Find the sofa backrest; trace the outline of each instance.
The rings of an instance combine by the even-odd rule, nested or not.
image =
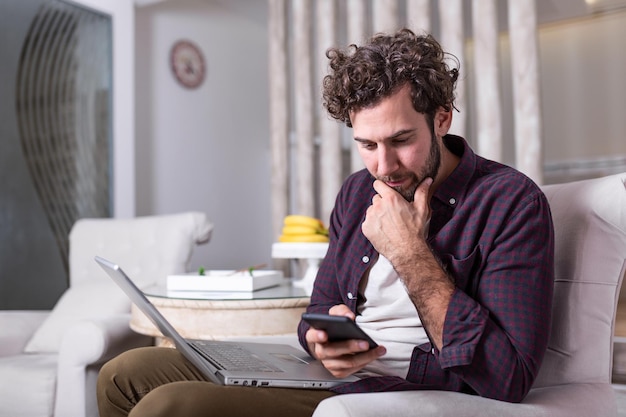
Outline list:
[[[58,352],[65,332],[80,321],[97,319],[130,312],[131,304],[128,298],[107,275],[94,260],[96,254],[120,265],[140,288],[156,284],[165,284],[167,274],[185,272],[194,247],[209,240],[213,225],[208,222],[204,213],[196,212],[187,212],[178,214],[140,217],[128,219],[82,219],[76,222],[70,232],[70,253],[69,257],[70,285],[55,305],[52,311],[25,346],[24,351],[28,353]]]
[[[547,352],[534,387],[551,386],[572,383],[610,382],[611,378],[613,339],[616,309],[622,282],[626,273],[626,173],[600,178],[542,187],[550,203],[555,230],[555,282],[551,332]]]
[[[96,276],[104,280],[108,279],[94,259],[97,255],[119,264],[139,287],[155,284],[165,285],[166,276],[173,273],[185,272],[196,244],[205,243],[209,240],[213,226],[208,222],[204,213],[196,212],[186,212],[174,214],[138,217],[126,219],[94,218],[77,220],[70,232],[69,276],[71,286],[93,281]]]

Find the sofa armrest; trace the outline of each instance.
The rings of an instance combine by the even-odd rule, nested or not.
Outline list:
[[[8,310],[4,311],[0,311],[0,329],[3,329],[0,333],[0,357],[18,354],[22,352],[25,346],[36,330],[43,322],[50,313],[49,311],[23,310]]]
[[[91,403],[95,395],[95,383],[91,385],[86,383],[88,381],[87,374],[88,369],[98,369],[105,362],[122,352],[133,348],[152,344],[153,339],[132,331],[129,326],[130,314],[119,314],[104,318],[81,321],[73,325],[64,333],[61,343],[58,362],[56,403],[54,416],[69,416],[84,415],[86,409],[96,406]]]
[[[82,321],[71,326],[64,334],[59,352],[59,364],[86,366],[105,362],[123,351],[137,347],[150,345],[154,339],[132,331],[129,326],[130,314],[118,314],[109,317]]]

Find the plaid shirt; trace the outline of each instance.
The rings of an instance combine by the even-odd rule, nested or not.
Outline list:
[[[462,138],[448,134],[444,139],[445,146],[462,159],[456,169],[437,189],[431,201],[432,214],[428,243],[455,282],[456,287],[445,318],[442,349],[438,351],[428,343],[414,347],[406,379],[393,376],[373,377],[335,387],[333,391],[340,393],[428,389],[446,390],[469,393],[511,402],[521,401],[529,391],[538,372],[546,349],[550,326],[554,268],[554,241],[552,221],[548,202],[539,188],[528,178],[512,168],[477,156]],[[365,169],[350,176],[341,188],[330,221],[330,242],[327,254],[320,265],[308,311],[326,313],[335,304],[347,304],[355,314],[359,300],[359,282],[378,255],[361,231],[361,225],[375,192],[372,186],[374,179]],[[309,327],[302,321],[298,329],[301,344],[306,349],[305,334]]]

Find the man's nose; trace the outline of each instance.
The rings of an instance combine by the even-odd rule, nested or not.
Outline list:
[[[377,159],[378,157],[377,165],[378,176],[388,176],[395,172],[398,166],[397,157],[394,151],[382,146],[378,147],[378,152]]]

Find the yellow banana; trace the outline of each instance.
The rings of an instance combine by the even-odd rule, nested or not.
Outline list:
[[[278,237],[280,242],[329,242],[328,231],[321,220],[313,217],[302,215],[287,215],[284,220],[282,235]]]
[[[291,235],[283,235],[285,234],[279,236],[279,242],[303,243],[306,242],[327,242],[330,240],[327,236],[320,234]]]
[[[308,216],[302,215],[287,215],[284,220],[284,225],[289,226],[293,226],[297,225],[313,227],[318,228],[323,228],[323,224],[319,219]]]
[[[304,225],[289,225],[283,227],[282,232],[285,235],[299,235],[316,234],[320,232],[318,228]]]

